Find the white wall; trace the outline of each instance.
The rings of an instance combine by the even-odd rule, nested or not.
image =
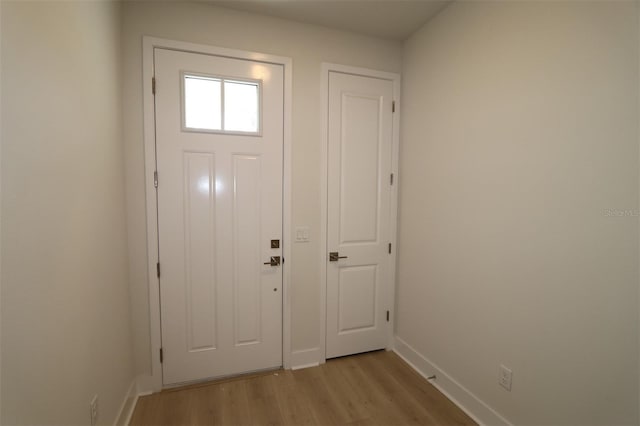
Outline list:
[[[635,2],[458,2],[449,7],[405,43],[403,66],[404,70],[397,323],[397,336],[510,421],[517,424],[638,424],[638,22]],[[508,393],[497,385],[498,367],[501,362],[513,369],[513,391]],[[608,209],[629,210],[629,215],[609,217]]]
[[[2,1],[2,177],[2,266],[2,378],[2,424],[89,424],[89,402],[95,393],[99,395],[99,424],[113,424],[134,375],[129,314],[121,105],[120,52],[121,8],[117,2],[12,2]]]
[[[124,4],[125,92],[124,113],[127,167],[127,190],[132,311],[134,320],[134,336],[137,371],[147,375],[150,371],[149,302],[148,298],[144,179],[141,61],[142,36],[146,35],[291,57],[293,62],[293,226],[308,225],[311,231],[311,242],[294,244],[292,255],[292,347],[294,351],[317,348],[320,343],[320,314],[319,310],[320,276],[319,228],[320,224],[320,94],[321,62],[325,61],[395,72],[399,72],[401,67],[401,44],[299,23],[225,9],[202,3],[166,2],[128,2]]]

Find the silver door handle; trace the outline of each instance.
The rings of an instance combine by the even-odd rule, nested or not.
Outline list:
[[[329,255],[329,261],[337,261],[340,259],[345,259],[349,257],[347,256],[339,256],[339,252],[330,252]]]
[[[264,265],[277,266],[279,266],[281,262],[280,259],[281,259],[280,256],[271,256],[270,260],[269,262],[265,262]]]

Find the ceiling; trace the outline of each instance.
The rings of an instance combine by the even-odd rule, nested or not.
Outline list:
[[[207,2],[215,5],[239,10],[325,26],[398,41],[404,40],[450,3],[450,0],[208,0]]]

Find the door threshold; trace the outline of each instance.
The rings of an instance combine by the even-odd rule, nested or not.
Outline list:
[[[389,350],[385,348],[381,348],[379,349],[375,349],[361,352],[357,352],[344,355],[337,356],[329,358],[326,359],[326,361],[338,360],[343,358],[354,357],[369,354],[386,351]]]
[[[270,368],[234,374],[212,377],[174,384],[164,385],[161,392],[171,392],[199,388],[222,383],[254,378],[265,376],[272,374],[275,372],[284,371],[282,366]]]

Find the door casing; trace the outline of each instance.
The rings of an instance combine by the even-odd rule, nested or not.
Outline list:
[[[157,274],[158,246],[157,194],[154,182],[154,173],[156,169],[155,125],[154,95],[152,89],[152,80],[154,76],[154,48],[169,49],[277,64],[284,66],[284,114],[283,149],[283,259],[291,259],[291,213],[292,209],[291,188],[292,101],[292,62],[291,58],[252,52],[144,36],[143,41],[143,105],[146,209],[147,231],[147,256],[150,320],[150,354],[152,362],[151,375],[138,378],[138,387],[140,394],[162,391],[162,366],[160,360],[161,336],[159,281]],[[291,294],[290,287],[291,261],[283,263],[283,368],[291,368]]]
[[[320,321],[320,345],[317,352],[318,363],[325,363],[326,357],[327,274],[328,248],[327,242],[328,221],[328,174],[329,170],[328,157],[329,136],[328,132],[329,116],[328,112],[329,104],[329,72],[337,72],[359,76],[389,80],[393,82],[393,96],[395,108],[392,118],[393,131],[391,169],[394,176],[394,181],[391,187],[389,224],[392,249],[390,271],[392,282],[388,284],[387,305],[391,307],[390,320],[390,325],[387,338],[387,350],[393,349],[394,339],[396,255],[397,243],[397,224],[399,144],[400,107],[400,87],[401,79],[400,74],[330,63],[322,63],[321,98],[321,109],[322,113],[321,126],[321,190],[320,267],[321,274],[320,305],[321,316]]]

